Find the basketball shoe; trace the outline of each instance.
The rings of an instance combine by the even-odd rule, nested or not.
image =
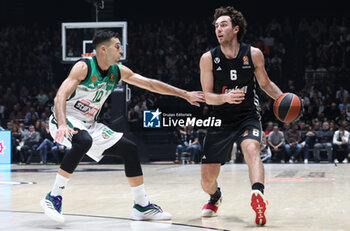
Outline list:
[[[62,214],[62,198],[61,196],[57,196],[55,197],[50,195],[50,191],[46,196],[45,198],[40,201],[40,204],[45,213],[46,216],[55,221],[63,223],[64,222],[64,218]]]
[[[144,220],[168,220],[172,218],[171,214],[162,210],[158,205],[149,203],[146,207],[145,205],[144,207],[138,204],[134,204],[131,215],[131,218],[134,220],[139,220],[137,221]]]
[[[217,216],[217,212],[218,208],[221,204],[222,203],[222,199],[223,197],[221,196],[218,201],[214,202],[211,200],[209,200],[207,204],[204,205],[202,209],[202,217],[212,217]]]
[[[265,200],[264,195],[258,190],[253,190],[251,194],[251,206],[254,211],[256,214],[255,223],[258,225],[262,226],[266,224],[266,217],[265,213],[268,202],[269,201]]]

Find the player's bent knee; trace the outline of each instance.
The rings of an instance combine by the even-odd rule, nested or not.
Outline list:
[[[260,143],[258,141],[252,140],[246,140],[244,141],[243,141],[241,145],[243,150],[244,150],[248,153],[259,153],[260,147]]]
[[[92,143],[92,138],[88,132],[84,130],[79,130],[77,134],[73,136],[72,143],[72,147],[67,153],[62,160],[60,168],[68,173],[72,174],[83,157],[88,151],[91,147]]]
[[[216,182],[214,179],[214,181],[209,179],[210,180],[206,179],[203,179],[202,177],[201,185],[204,191],[208,193],[211,191],[212,191],[213,188]]]
[[[201,181],[201,185],[202,187],[205,191],[210,188],[210,187],[212,183],[209,182],[208,179],[202,177]]]
[[[248,144],[247,145],[245,149],[245,153],[244,151],[245,158],[250,158],[248,159],[255,161],[253,160],[260,159],[260,154],[259,145],[258,145],[255,143],[250,143]]]
[[[79,130],[79,132],[75,135],[73,137],[72,142],[72,146],[77,146],[77,145],[85,152],[87,152],[91,147],[93,141],[91,136],[87,131],[83,130]]]

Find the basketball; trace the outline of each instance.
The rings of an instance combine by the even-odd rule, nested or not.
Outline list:
[[[302,104],[302,100],[296,95],[292,93],[285,93],[276,99],[273,105],[273,112],[277,119],[285,123],[289,123],[299,119],[302,113],[302,108],[303,108]]]

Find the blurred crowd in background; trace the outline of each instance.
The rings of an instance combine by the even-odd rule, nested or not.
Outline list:
[[[337,131],[343,130],[344,137],[349,130],[350,112],[349,83],[350,43],[349,22],[347,18],[326,17],[317,19],[302,18],[292,22],[287,18],[272,18],[265,22],[248,22],[248,30],[244,41],[262,50],[265,56],[266,69],[271,79],[285,92],[292,92],[303,98],[306,111],[296,124],[284,125],[278,122],[272,112],[273,100],[260,91],[260,101],[263,118],[262,122],[267,138],[275,125],[283,133],[283,155],[278,151],[282,146],[277,148],[267,142],[272,151],[271,161],[285,161],[294,162],[300,159],[307,163],[309,151],[315,162],[319,161],[319,151],[326,151],[328,161],[345,161],[349,151],[344,142],[335,144],[333,138]],[[53,153],[54,162],[59,163],[66,149],[52,143],[52,139],[48,133],[48,121],[56,92],[61,83],[67,75],[72,65],[61,63],[61,41],[60,26],[50,27],[35,25],[0,26],[0,61],[0,129],[12,130],[13,162],[30,163],[33,153],[40,153],[40,161],[47,163],[46,153]],[[213,27],[210,21],[206,20],[183,21],[179,20],[161,21],[154,23],[140,23],[128,22],[128,57],[124,64],[136,72],[148,77],[157,79],[186,90],[201,90],[199,74],[199,60],[202,54],[217,45]],[[157,109],[159,102],[172,98],[148,92],[131,86],[132,96],[127,108],[127,119],[132,130],[141,130],[142,110]],[[111,118],[111,101],[107,100],[98,120],[108,124]],[[330,143],[333,155],[329,157],[329,145],[323,145],[318,131],[330,131],[333,137],[324,143]],[[288,142],[288,129],[294,129],[294,133],[302,135],[296,141]],[[203,117],[210,115],[211,107],[203,104],[199,110]],[[340,158],[335,153],[337,149],[337,144],[340,150],[346,149]],[[172,107],[181,108],[182,101]],[[305,151],[305,146],[309,144],[309,150]],[[305,138],[316,137],[310,141]],[[301,145],[292,144],[296,142]]]

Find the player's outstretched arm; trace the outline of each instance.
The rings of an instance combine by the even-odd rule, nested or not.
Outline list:
[[[182,98],[186,100],[191,104],[196,106],[200,106],[199,102],[205,102],[204,93],[200,91],[194,91],[188,92],[188,91],[177,88],[170,85],[154,79],[147,78],[139,74],[135,73],[126,66],[122,66],[121,71],[120,69],[121,75],[121,79],[128,83],[136,86],[159,94],[177,96]]]
[[[241,104],[244,99],[244,92],[242,91],[230,91],[229,93],[225,94],[220,94],[214,93],[214,79],[212,67],[212,60],[211,53],[207,52],[202,55],[202,56],[200,60],[200,72],[201,82],[202,88],[205,94],[206,103],[210,105],[221,105],[225,103],[236,104]]]
[[[66,118],[66,101],[73,93],[79,84],[86,76],[88,71],[88,67],[86,63],[82,62],[77,62],[73,67],[70,72],[67,78],[63,82],[58,90],[58,91],[54,100],[55,110],[55,114],[58,124],[58,128],[54,142],[62,143],[64,137],[68,137],[69,133],[77,134],[77,132],[72,129],[67,125]]]
[[[270,80],[266,72],[265,67],[265,63],[263,54],[260,49],[253,47],[251,47],[251,54],[255,69],[255,75],[261,89],[268,94],[271,98],[276,99],[281,95],[282,95],[282,91],[280,89],[275,83]]]

